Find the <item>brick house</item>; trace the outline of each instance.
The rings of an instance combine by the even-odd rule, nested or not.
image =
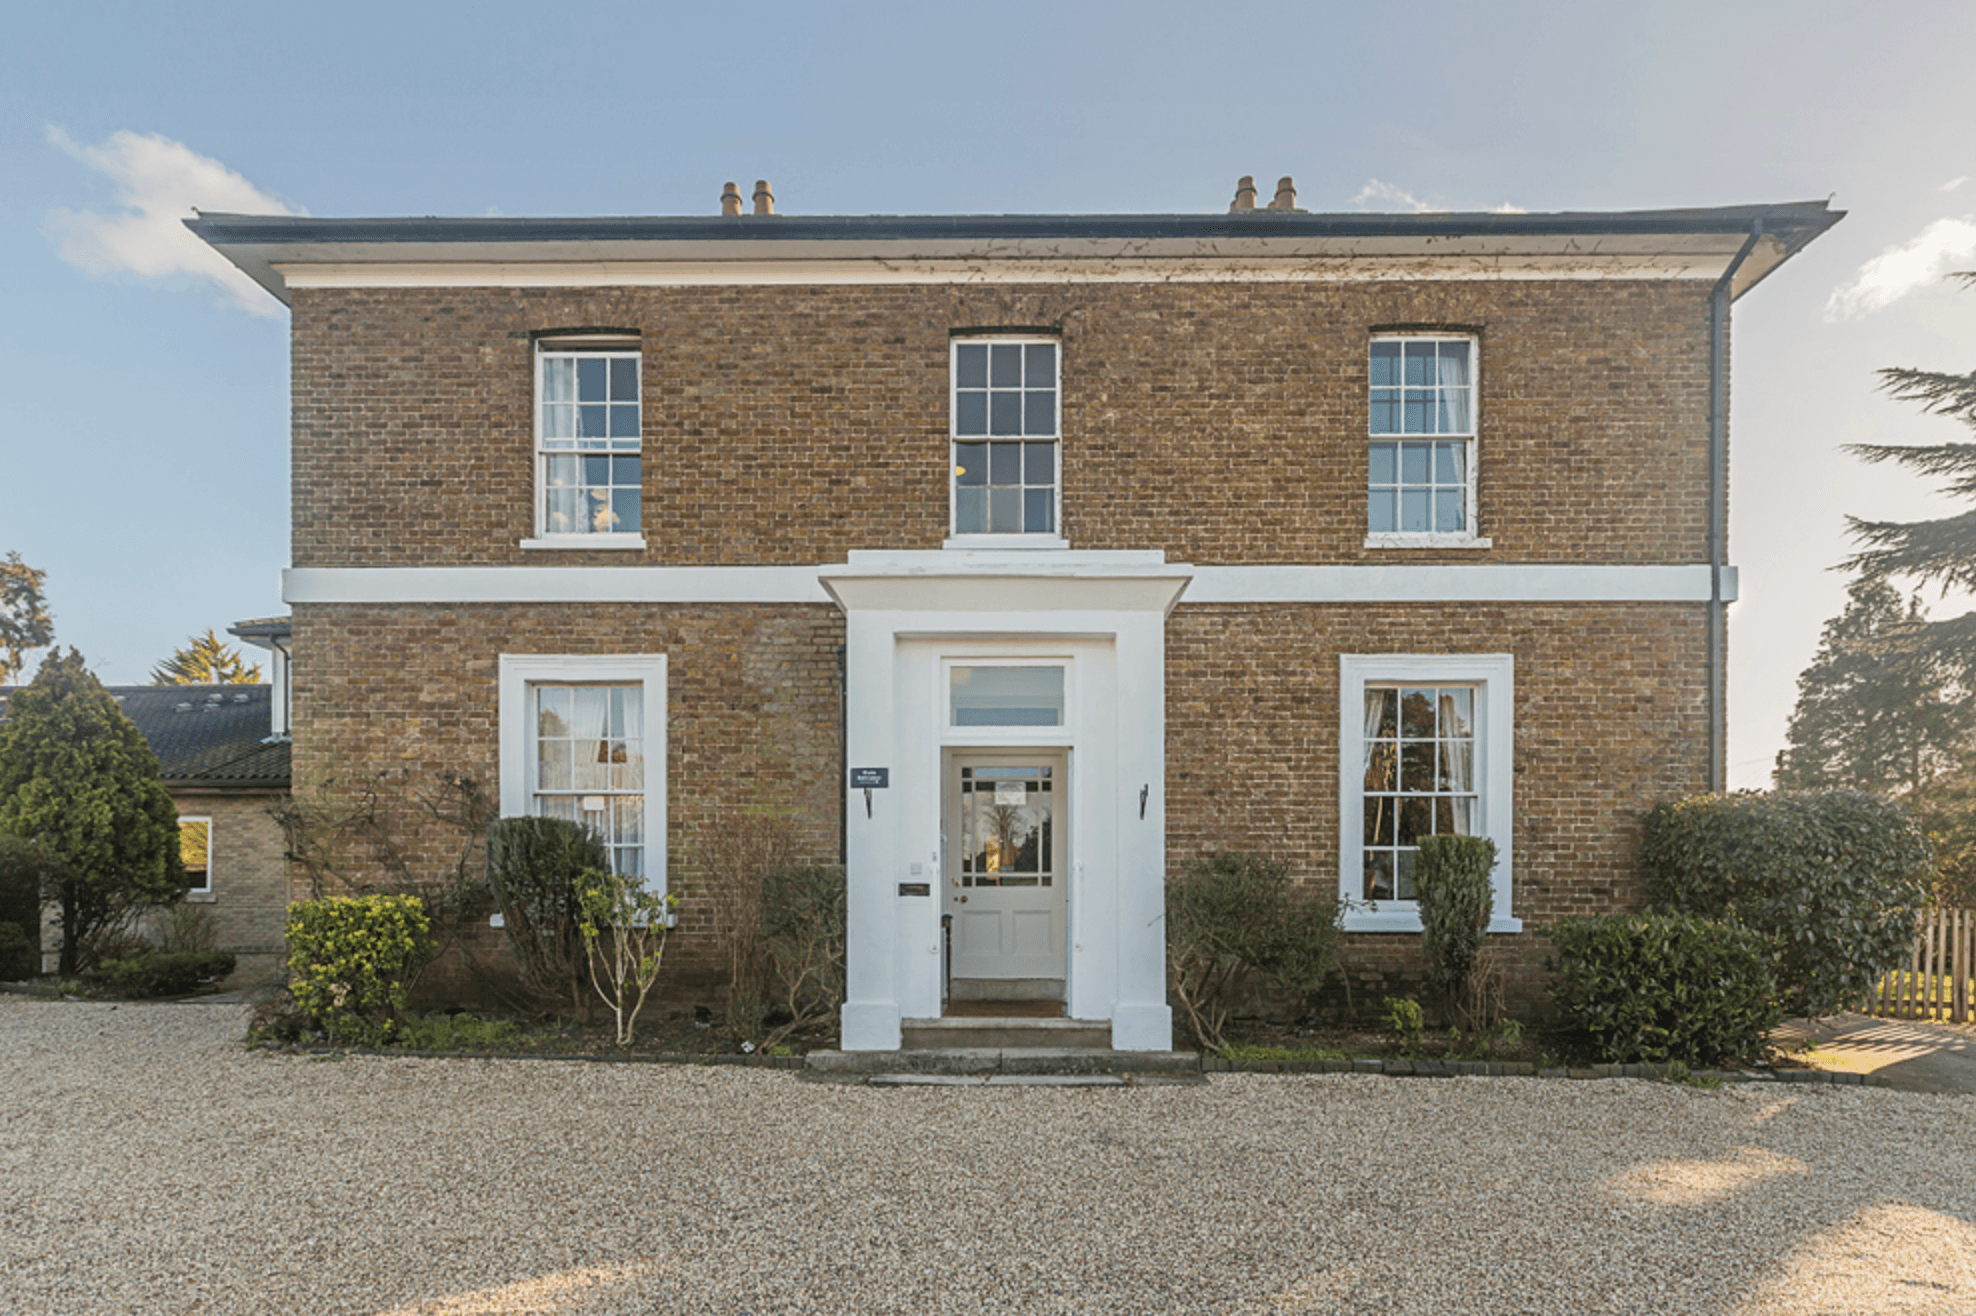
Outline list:
[[[1226,846],[1269,851],[1346,896],[1353,972],[1404,974],[1415,952],[1411,844],[1436,830],[1490,835],[1500,852],[1494,931],[1534,996],[1545,928],[1559,917],[1638,904],[1632,861],[1637,815],[1653,802],[1722,784],[1723,723],[1729,304],[1840,217],[1820,203],[1600,214],[1316,215],[1296,210],[1287,179],[1274,206],[1203,215],[828,218],[775,215],[764,184],[753,215],[651,219],[338,219],[202,215],[191,228],[292,308],[294,724],[297,781],[384,762],[498,779],[502,810],[584,817],[608,835],[618,864],[664,883],[688,826],[748,805],[789,809],[816,858],[845,857],[850,888],[846,1049],[896,1049],[903,1025],[963,996],[1056,998],[1127,1050],[1168,1048],[1161,886],[1169,866]]]

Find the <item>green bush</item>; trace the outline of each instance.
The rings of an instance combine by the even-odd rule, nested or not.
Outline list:
[[[1340,904],[1334,887],[1294,884],[1284,863],[1259,854],[1225,851],[1187,864],[1166,885],[1169,984],[1201,1046],[1219,1051],[1227,1045],[1223,1030],[1239,989],[1252,975],[1304,1001],[1316,993],[1335,967],[1338,956]]]
[[[1422,839],[1414,876],[1422,932],[1422,953],[1426,962],[1428,981],[1448,1018],[1471,1027],[1486,1027],[1492,1020],[1482,1019],[1474,1001],[1477,960],[1482,953],[1493,908],[1491,878],[1497,859],[1495,843],[1486,837],[1442,835]]]
[[[588,954],[580,928],[583,917],[580,880],[585,872],[610,869],[605,847],[595,832],[571,820],[527,816],[496,819],[486,830],[487,883],[503,916],[506,937],[521,975],[522,984],[538,1006],[566,1010],[587,1022],[592,1010],[588,972]]]
[[[770,1046],[806,1026],[834,1018],[845,999],[845,971],[847,888],[844,870],[836,866],[802,865],[770,871],[764,878],[761,897],[761,934],[769,957],[776,1007],[788,1014],[788,1019],[764,1040]]]
[[[375,895],[300,902],[290,907],[286,933],[289,950],[290,990],[299,1009],[311,1017],[332,1040],[360,1044],[389,1042],[407,1005],[409,976],[435,953],[429,923],[421,901],[409,895]]]
[[[1777,980],[1783,1007],[1790,1015],[1827,1016],[1857,1001],[1911,953],[1918,910],[1925,900],[1931,856],[1929,843],[1901,807],[1862,792],[1838,790],[1800,793],[1741,793],[1725,796],[1698,796],[1658,806],[1645,816],[1640,858],[1657,907],[1667,912],[1734,920],[1773,937],[1782,955]]]
[[[0,980],[26,979],[40,973],[40,913],[43,890],[53,887],[58,868],[56,859],[45,844],[0,832]]]
[[[1605,1062],[1708,1064],[1739,1061],[1760,1051],[1767,1034],[1782,1019],[1775,990],[1777,951],[1768,935],[1747,926],[1680,915],[1615,915],[1563,921],[1551,930],[1553,950],[1545,965],[1552,974],[1551,993],[1566,1021],[1585,1035],[1596,1054]]]
[[[174,952],[146,951],[124,958],[106,961],[84,974],[85,981],[109,994],[130,999],[142,999],[180,995],[195,991],[200,985],[232,974],[236,964],[235,955],[223,952]]]

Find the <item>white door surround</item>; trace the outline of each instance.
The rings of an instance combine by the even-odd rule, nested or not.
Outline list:
[[[1164,620],[1192,576],[1191,567],[1167,565],[1161,552],[951,551],[852,553],[846,564],[821,568],[818,579],[846,614],[846,752],[849,769],[886,768],[886,788],[850,791],[847,827],[847,1001],[841,1018],[844,1049],[892,1051],[901,1046],[901,1019],[939,1016],[942,990],[942,765],[949,749],[1058,748],[1070,755],[1067,809],[1078,828],[1067,893],[1066,1013],[1072,1018],[1110,1021],[1114,1048],[1163,1051],[1171,1047],[1171,1015],[1166,1003],[1164,903]],[[954,726],[949,687],[954,666],[1060,664],[1066,671],[1061,725]]]

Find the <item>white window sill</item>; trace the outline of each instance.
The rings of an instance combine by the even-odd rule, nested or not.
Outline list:
[[[1002,549],[1067,550],[1070,546],[1067,540],[1057,536],[1038,534],[971,534],[948,537],[943,543],[944,550]]]
[[[647,546],[643,534],[610,532],[585,534],[552,534],[520,541],[519,546],[526,550],[642,550]]]
[[[184,897],[185,903],[198,903],[203,904],[216,903],[216,893],[210,890],[204,891],[188,891]]]
[[[1488,549],[1492,547],[1492,540],[1459,533],[1380,532],[1368,534],[1363,545],[1367,548],[1419,548]]]
[[[1417,933],[1422,930],[1418,910],[1411,902],[1388,901],[1346,911],[1341,921],[1341,928],[1347,932],[1376,932]],[[1521,920],[1512,916],[1494,915],[1487,930],[1491,934],[1519,933],[1524,929]]]

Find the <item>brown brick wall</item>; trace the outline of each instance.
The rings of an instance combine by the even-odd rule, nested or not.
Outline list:
[[[956,327],[1061,324],[1064,341],[1064,525],[1074,548],[1166,550],[1170,560],[1204,563],[1426,561],[1434,554],[1364,548],[1367,336],[1380,326],[1470,326],[1482,331],[1478,528],[1495,548],[1443,555],[1465,561],[1692,562],[1705,556],[1707,387],[1705,284],[1610,281],[1448,282],[1381,284],[1218,284],[630,289],[297,290],[293,308],[294,564],[300,566],[501,563],[719,564],[839,562],[850,549],[939,548],[947,526],[948,331]],[[645,553],[525,553],[516,543],[533,532],[530,330],[580,326],[639,327],[645,344]]]
[[[665,653],[668,657],[667,752],[669,855],[677,879],[693,829],[727,810],[764,809],[788,813],[806,859],[834,864],[839,853],[839,648],[843,641],[841,617],[830,605],[665,607],[544,605],[301,605],[294,609],[295,778],[299,791],[385,769],[411,793],[433,791],[442,773],[461,772],[479,781],[498,800],[498,655]],[[460,833],[418,818],[414,809],[393,817],[420,881],[439,880],[457,858]],[[706,909],[687,898],[669,962],[683,972],[705,957]],[[309,896],[298,872],[295,899]]]
[[[177,791],[172,796],[181,816],[211,817],[212,893],[210,899],[190,895],[189,901],[211,911],[217,931],[217,949],[234,953],[238,961],[234,982],[261,982],[279,976],[284,955],[284,931],[289,891],[284,839],[280,828],[268,811],[282,796],[272,793]]]
[[[1638,908],[1645,898],[1633,865],[1639,817],[1652,803],[1707,789],[1704,605],[1669,604],[1468,605],[1216,605],[1179,608],[1168,625],[1168,869],[1221,848],[1259,849],[1283,857],[1299,877],[1331,887],[1338,872],[1338,654],[1510,653],[1516,657],[1513,913],[1534,931],[1565,917]],[[1385,978],[1398,990],[1417,972],[1417,935],[1365,935],[1347,939],[1354,972]],[[1507,948],[1520,964],[1516,996],[1528,1007],[1541,998],[1541,938],[1526,935]]]

